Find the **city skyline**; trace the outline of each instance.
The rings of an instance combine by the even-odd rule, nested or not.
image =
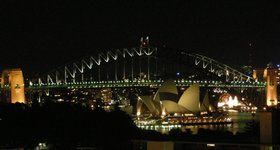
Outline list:
[[[2,2],[1,17],[1,38],[2,42],[0,46],[4,56],[0,61],[1,66],[0,70],[12,68],[22,68],[23,72],[36,73],[45,73],[62,65],[90,54],[95,54],[121,48],[128,48],[140,46],[140,37],[149,36],[151,44],[155,46],[164,46],[176,49],[199,53],[215,59],[223,63],[236,67],[243,65],[247,65],[250,54],[255,67],[265,67],[267,63],[271,62],[277,64],[279,53],[279,30],[277,27],[279,24],[279,13],[276,5],[265,3],[237,2],[212,2],[196,3],[180,1],[166,2],[142,2],[134,1],[126,2],[122,1],[118,2],[108,1],[68,3],[33,2],[21,2],[11,1],[6,3]]]

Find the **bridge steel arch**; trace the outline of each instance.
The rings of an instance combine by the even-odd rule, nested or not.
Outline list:
[[[105,53],[100,53],[95,56],[90,56],[86,58],[84,58],[80,60],[66,65],[58,68],[53,71],[49,72],[45,74],[41,77],[34,80],[30,81],[29,85],[33,85],[33,81],[36,85],[36,82],[39,86],[42,85],[50,85],[61,84],[65,84],[71,80],[71,82],[76,82],[76,77],[78,73],[83,74],[86,69],[94,69],[92,68],[97,67],[99,68],[103,62],[107,63],[111,61],[115,61],[120,58],[132,57],[139,56],[147,56],[148,58],[148,68],[147,73],[149,79],[149,70],[150,72],[149,63],[149,57],[157,53],[157,48],[155,47],[146,47],[144,48],[141,47],[137,48],[128,48],[118,49],[115,51],[108,51]]]
[[[148,77],[146,82],[150,82],[150,66],[149,62],[152,57],[156,56],[158,52],[158,48],[154,47],[140,47],[136,48],[127,48],[119,49],[115,51],[108,51],[105,53],[100,53],[95,56],[89,56],[80,60],[60,67],[52,71],[45,74],[40,78],[35,79],[30,82],[29,86],[52,86],[63,85],[67,84],[76,83],[79,85],[83,85],[85,83],[76,80],[78,75],[83,77],[83,73],[87,70],[92,70],[93,68],[97,68],[99,72],[99,79],[100,77],[100,69],[102,65],[113,61],[117,61],[118,59],[123,58],[121,59],[133,58],[137,56],[143,56],[147,57],[147,69],[146,69]],[[253,78],[241,72],[215,60],[211,58],[198,54],[194,53],[180,52],[180,56],[186,56],[194,59],[194,63],[196,66],[200,66],[204,69],[206,69],[210,72],[217,75],[217,76],[223,78],[224,76],[225,81],[229,84],[243,83],[252,85],[263,86],[263,83],[255,83]],[[125,76],[125,67],[123,70],[123,76]],[[133,66],[131,73],[133,77]],[[117,79],[114,80],[117,81]]]
[[[225,76],[226,82],[231,82],[229,81],[236,82],[243,82],[250,83],[254,82],[254,79],[251,77],[229,66],[219,62],[213,59],[199,54],[193,53],[181,52],[181,54],[194,58],[195,64],[196,66],[201,65],[204,69],[208,69],[211,73],[214,73],[220,77],[223,76]]]

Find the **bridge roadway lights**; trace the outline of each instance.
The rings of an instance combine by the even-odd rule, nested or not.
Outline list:
[[[163,80],[143,80],[139,81],[127,80],[120,80],[116,81],[110,81],[90,82],[85,82],[69,83],[61,84],[63,83],[55,84],[40,84],[42,85],[35,84],[32,86],[25,87],[28,89],[41,89],[62,88],[92,88],[113,87],[135,87],[156,86],[160,86],[163,82]],[[255,88],[259,87],[261,88],[265,87],[265,83],[261,82],[252,82],[248,83],[242,82],[238,82],[234,81],[229,83],[223,83],[220,81],[205,81],[207,80],[200,81],[198,80],[194,81],[181,79],[183,80],[177,80],[173,81],[175,82],[177,86],[189,86],[193,84],[194,83],[199,83],[201,87],[222,87],[243,88]]]

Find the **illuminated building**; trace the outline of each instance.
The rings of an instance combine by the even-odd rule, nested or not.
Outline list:
[[[277,64],[277,78],[276,76],[278,83],[280,80],[280,64]]]
[[[243,65],[241,69],[243,70],[244,74],[245,73],[249,75],[252,75],[253,71],[252,66],[248,66],[244,65],[244,67]]]
[[[212,107],[211,106],[209,102],[208,95],[207,93],[204,98],[202,104],[200,101],[200,97],[199,84],[194,84],[191,86],[186,90],[184,92],[180,98],[179,98],[176,86],[174,82],[170,80],[164,83],[158,90],[153,99],[151,96],[139,96],[138,98],[137,111],[137,116],[139,116],[143,111],[142,112],[143,104],[144,104],[151,114],[156,115],[162,115],[164,116],[168,114],[189,114],[198,115],[210,111]]]
[[[106,104],[111,102],[112,98],[112,92],[110,88],[103,88],[105,89],[101,89],[101,96],[102,102]]]
[[[253,72],[253,77],[256,83],[257,82],[264,82],[264,78],[263,77],[264,73],[264,69],[262,68],[256,68],[258,69],[254,69]]]
[[[240,102],[239,101],[237,97],[238,96],[234,96],[234,97],[227,93],[225,93],[221,95],[218,102],[218,107],[220,110],[229,111],[227,110],[245,111],[247,108],[248,107],[244,104]],[[249,107],[247,111],[250,109]]]
[[[101,89],[101,98],[104,110],[109,111],[110,111],[110,106],[112,99],[113,95],[112,97],[112,92],[111,88],[103,88],[105,89]]]
[[[17,68],[15,69],[11,69],[5,70],[2,72],[2,76],[1,83],[2,87],[8,85],[10,88],[10,95],[9,102],[14,103],[18,102],[21,103],[26,103],[24,91],[24,82],[23,75],[21,69]]]

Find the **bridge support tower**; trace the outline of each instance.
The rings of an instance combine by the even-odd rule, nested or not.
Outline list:
[[[7,102],[14,103],[18,102],[21,103],[26,103],[24,88],[24,82],[23,75],[21,69],[17,68],[15,69],[11,69],[5,70],[2,72],[1,85],[3,89],[7,88],[11,91],[8,91],[6,90],[8,94],[7,95]]]
[[[278,101],[277,98],[278,100],[277,89],[277,69],[272,66],[272,64],[268,64],[266,70],[265,68],[263,76],[267,83],[266,86],[266,102],[267,106],[272,107],[277,106]]]

